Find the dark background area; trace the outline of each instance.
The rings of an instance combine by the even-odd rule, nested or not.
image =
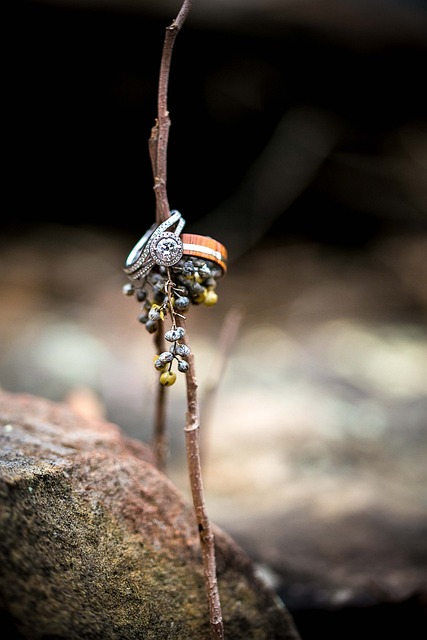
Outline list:
[[[372,3],[356,7],[347,2],[348,16],[331,3],[306,3],[297,15],[286,13],[286,2],[277,20],[262,20],[262,4],[258,13],[242,8],[232,20],[214,21],[192,14],[175,44],[169,90],[171,125],[168,158],[168,193],[171,207],[181,210],[190,224],[217,210],[237,190],[281,122],[293,110],[308,109],[306,120],[326,118],[335,133],[328,152],[301,188],[278,204],[266,224],[265,233],[304,238],[345,246],[360,246],[381,234],[426,226],[425,202],[416,202],[408,190],[408,177],[385,165],[389,159],[418,163],[425,159],[427,35],[425,6],[408,3]],[[153,217],[154,200],[147,142],[156,116],[158,74],[165,27],[172,20],[165,12],[172,8],[159,3],[157,11],[144,3],[99,5],[91,10],[90,3],[60,3],[16,2],[12,10],[12,39],[7,62],[13,81],[7,92],[12,105],[6,128],[11,141],[6,188],[10,196],[2,217],[3,225],[14,227],[18,222],[97,225],[131,231],[138,237]],[[236,214],[235,232],[249,222]],[[248,211],[249,220],[263,218],[264,211]],[[342,160],[351,158],[353,167]]]
[[[198,1],[175,44],[169,90],[170,129],[167,184],[170,206],[181,210],[191,231],[211,234],[228,246],[232,268],[223,285],[224,299],[233,300],[235,290],[265,301],[262,310],[279,294],[265,295],[265,285],[279,276],[282,263],[288,267],[283,276],[283,327],[301,330],[307,311],[309,333],[330,311],[327,285],[345,272],[357,297],[348,310],[341,288],[334,289],[349,317],[359,309],[370,320],[411,320],[425,332],[426,295],[423,245],[414,242],[427,236],[427,6],[421,2],[270,2],[268,13],[263,3],[218,3],[217,11]],[[154,219],[154,199],[147,141],[156,116],[158,73],[165,29],[179,9],[179,2],[127,3],[16,2],[8,8],[7,105],[3,209],[0,225],[0,248],[7,257],[2,270],[17,311],[4,319],[4,335],[19,344],[10,327],[40,309],[46,312],[49,288],[59,314],[70,315],[64,301],[77,299],[75,318],[85,315],[95,323],[89,284],[93,285],[94,275],[85,284],[83,265],[67,273],[66,263],[74,245],[95,273],[97,266],[88,259],[90,246],[95,254],[109,237],[138,240]],[[295,597],[281,584],[278,591],[293,614],[303,639],[347,637],[349,628],[365,638],[374,638],[377,623],[388,638],[420,638],[425,620],[425,592],[405,598],[379,595],[375,603],[350,601],[347,607],[328,607]],[[13,297],[28,275],[19,273],[20,251],[36,268],[29,280],[35,290],[33,309]],[[281,260],[280,248],[299,244],[320,247],[319,254],[296,255]],[[2,369],[2,384],[12,390],[26,390],[17,364],[9,379]],[[378,249],[388,238],[383,299],[380,295]],[[250,251],[279,246],[273,257],[278,266],[271,276],[269,263]],[[417,439],[425,438],[425,393],[420,399]],[[127,322],[126,311],[115,319],[120,330],[107,336],[113,347]],[[116,300],[101,291],[93,306],[117,307]],[[55,241],[64,243],[64,257],[55,245],[55,274],[49,261]],[[255,264],[266,269],[266,277],[255,286]],[[357,304],[358,285],[365,296],[366,306]],[[262,320],[258,309],[252,307],[251,323]],[[322,263],[335,251],[342,261]],[[300,315],[287,312],[295,298]],[[79,229],[95,233],[78,241]],[[235,534],[240,543],[247,540],[237,526]],[[397,292],[396,301],[386,300],[388,291]],[[49,224],[72,231],[67,237]],[[117,254],[107,249],[105,263]],[[28,353],[23,353],[21,362],[28,366]],[[50,395],[34,385],[30,390]],[[238,261],[247,254],[253,262]],[[34,256],[47,263],[42,269]],[[280,326],[280,307],[275,317]]]

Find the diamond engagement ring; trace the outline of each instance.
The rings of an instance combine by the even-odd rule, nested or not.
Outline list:
[[[124,265],[124,272],[133,280],[139,280],[145,276],[152,268],[156,264],[160,266],[171,266],[177,263],[181,259],[183,252],[183,243],[179,236],[185,225],[185,221],[177,210],[172,210],[169,218],[159,225],[153,224],[142,237],[129,254]]]

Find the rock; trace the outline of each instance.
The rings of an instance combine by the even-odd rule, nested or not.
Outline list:
[[[33,396],[0,392],[0,428],[2,447],[0,470],[0,602],[2,609],[2,640],[19,637],[34,640],[41,638],[76,640],[188,639],[209,640],[210,632],[198,534],[192,505],[188,504],[170,480],[154,467],[150,448],[138,441],[125,437],[117,426],[101,420],[87,419],[72,411],[69,406]],[[214,525],[218,578],[226,638],[234,640],[297,640],[299,636],[289,612],[256,573],[253,563],[236,543],[223,531]]]

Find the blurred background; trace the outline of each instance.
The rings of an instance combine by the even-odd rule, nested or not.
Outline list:
[[[303,638],[342,638],[350,626],[366,638],[375,638],[378,621],[388,638],[422,638],[427,608],[427,100],[427,5],[420,0],[316,0],[197,0],[175,44],[169,88],[168,196],[171,207],[180,210],[187,222],[186,231],[211,235],[229,249],[229,271],[218,287],[219,300],[215,308],[193,307],[186,318],[196,362],[203,422],[203,451],[208,510],[212,519],[235,537],[291,611]],[[157,376],[152,366],[153,339],[137,321],[138,303],[122,295],[124,259],[155,218],[148,140],[157,114],[157,83],[165,29],[180,10],[179,0],[69,0],[44,2],[16,2],[7,8],[10,30],[7,54],[4,187],[0,234],[0,386],[11,392],[27,392],[72,404],[79,411],[115,422],[129,435],[150,443]],[[168,391],[169,477],[189,496],[184,447],[185,387],[183,375]]]

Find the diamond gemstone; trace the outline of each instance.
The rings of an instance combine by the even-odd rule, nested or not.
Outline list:
[[[177,263],[181,259],[183,252],[183,244],[180,238],[171,232],[164,232],[150,242],[150,254],[155,263],[161,266],[171,266]]]

